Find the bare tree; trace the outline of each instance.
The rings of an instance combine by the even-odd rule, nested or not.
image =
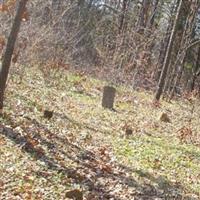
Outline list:
[[[12,57],[15,45],[16,40],[20,29],[21,21],[22,18],[26,8],[26,4],[28,0],[20,0],[17,9],[16,14],[11,30],[10,35],[9,35],[6,48],[5,53],[2,60],[2,65],[0,73],[0,113],[2,112],[3,106],[4,94],[7,80]]]
[[[120,17],[119,28],[119,33],[123,32],[125,22],[125,18],[126,14],[129,1],[130,0],[123,0],[122,4],[122,8]]]
[[[163,65],[162,70],[159,81],[157,90],[156,91],[155,98],[157,101],[161,99],[160,98],[162,94],[166,77],[167,76],[167,72],[169,65],[171,56],[171,52],[173,45],[176,32],[177,27],[179,20],[182,7],[183,3],[183,0],[180,0],[179,3],[177,11],[176,18],[175,17],[173,28],[171,33],[169,42],[165,56],[164,62]]]
[[[143,32],[145,27],[147,26],[148,18],[149,11],[151,3],[150,0],[143,0],[142,3],[142,4],[139,15],[138,24],[139,28],[138,30],[142,32]]]
[[[170,99],[173,97],[175,89],[179,82],[182,76],[184,68],[184,64],[187,58],[186,56],[188,51],[187,47],[190,45],[192,38],[193,33],[195,26],[195,19],[199,6],[199,1],[197,0],[192,0],[187,2],[187,5],[189,12],[188,12],[184,28],[180,46],[179,51],[177,55],[176,62],[176,66],[174,66],[178,69],[176,73],[172,89],[170,92]]]

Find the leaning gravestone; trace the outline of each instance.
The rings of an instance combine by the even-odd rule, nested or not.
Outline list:
[[[102,107],[106,108],[113,109],[114,100],[115,96],[116,90],[114,87],[110,86],[105,86],[103,90],[103,96],[102,103]]]

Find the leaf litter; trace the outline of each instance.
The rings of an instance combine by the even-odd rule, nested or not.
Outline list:
[[[152,105],[152,95],[141,91],[137,92],[127,87],[117,86],[117,96],[115,106],[116,112],[101,108],[101,93],[103,86],[107,83],[82,75],[75,74],[68,71],[49,71],[50,77],[45,76],[37,67],[30,67],[24,70],[24,77],[20,84],[17,75],[11,77],[7,91],[5,111],[0,119],[0,142],[1,146],[0,153],[0,199],[74,199],[101,200],[111,199],[115,200],[150,199],[200,199],[200,175],[199,171],[200,163],[199,137],[200,125],[199,117],[200,111],[199,100],[193,99],[196,112],[191,112],[191,103],[186,100],[179,100],[168,103],[163,101],[159,106]],[[165,123],[159,119],[161,113],[166,113],[171,123]],[[44,118],[45,110],[54,112],[51,117]],[[127,132],[131,132],[127,138]]]

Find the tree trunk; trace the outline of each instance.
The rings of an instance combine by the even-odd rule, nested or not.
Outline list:
[[[198,76],[199,76],[200,70],[199,72],[200,68],[199,65],[200,67],[200,47],[198,47],[198,53],[195,65],[195,67],[194,71],[193,76],[191,87],[191,89],[190,87],[191,91],[193,91],[195,87],[195,82]]]
[[[173,28],[173,19],[176,12],[176,10],[174,10],[175,6],[175,4],[170,11],[170,13],[171,17],[169,19],[166,32],[164,37],[161,42],[159,55],[158,60],[157,67],[155,71],[155,76],[154,76],[156,81],[158,81],[159,80],[162,69],[162,68],[164,61],[168,45],[170,38],[170,34]]]
[[[190,45],[193,33],[195,26],[197,10],[198,10],[199,4],[198,0],[192,0],[187,2],[187,7],[189,7],[186,22],[184,27],[184,31],[182,36],[180,48],[178,54],[177,53],[176,65],[178,69],[175,78],[174,83],[172,89],[170,93],[170,99],[172,99],[174,94],[175,89],[178,84],[180,81],[183,73],[185,60],[186,60],[187,51],[188,51],[187,47]]]
[[[52,8],[55,12],[59,12],[61,9],[62,5],[62,1],[60,0],[52,0]]]
[[[123,0],[121,14],[120,14],[119,29],[119,34],[123,32],[124,29],[125,19],[126,14],[128,5],[128,0]]]
[[[165,58],[162,69],[161,75],[159,81],[157,90],[155,95],[155,99],[158,101],[159,101],[162,94],[165,81],[171,57],[171,51],[172,49],[175,36],[178,22],[179,22],[180,15],[183,3],[183,0],[180,0],[178,7],[177,12],[174,23],[171,35],[170,34],[170,38],[166,53]]]
[[[153,29],[152,28],[154,24],[156,14],[159,2],[159,0],[156,0],[152,3],[154,3],[152,9],[151,15],[148,26],[149,29]]]
[[[8,38],[7,44],[4,56],[3,57],[2,65],[0,73],[0,112],[2,112],[3,106],[4,94],[9,71],[10,66],[15,44],[19,30],[20,30],[21,20],[26,7],[26,4],[28,0],[20,0],[18,6],[16,13],[16,14],[11,30],[10,34]]]
[[[151,1],[150,3],[150,0],[143,0],[142,2],[142,6],[140,10],[138,22],[138,32],[143,32],[146,27],[148,20],[148,15]]]

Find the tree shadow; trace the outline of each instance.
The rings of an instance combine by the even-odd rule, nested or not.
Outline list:
[[[155,177],[150,173],[125,166],[115,161],[111,161],[106,159],[97,152],[95,151],[90,151],[85,148],[72,143],[68,140],[52,132],[44,125],[33,119],[29,119],[31,122],[31,127],[23,127],[24,132],[28,135],[24,136],[10,128],[3,126],[3,131],[0,133],[12,141],[17,145],[21,147],[23,151],[31,155],[35,159],[44,162],[48,168],[64,175],[71,179],[73,182],[78,184],[83,187],[86,194],[86,199],[91,199],[106,200],[110,199],[119,200],[129,199],[144,200],[167,199],[180,199],[195,200],[192,196],[185,197],[184,194],[185,188],[179,184],[172,183],[164,177]],[[56,153],[60,154],[78,165],[74,168],[70,168],[67,164],[63,165],[56,157]],[[138,181],[133,177],[137,175],[142,179],[147,180],[147,183]],[[68,149],[62,149],[62,145],[67,145]],[[70,121],[70,118],[64,115],[60,116],[65,117]],[[74,122],[78,125],[82,125],[78,122]],[[40,144],[39,146],[36,144],[37,140]],[[42,176],[42,173],[38,173],[39,176]],[[92,129],[90,130],[97,131],[96,129]],[[74,123],[73,119],[70,123]]]

